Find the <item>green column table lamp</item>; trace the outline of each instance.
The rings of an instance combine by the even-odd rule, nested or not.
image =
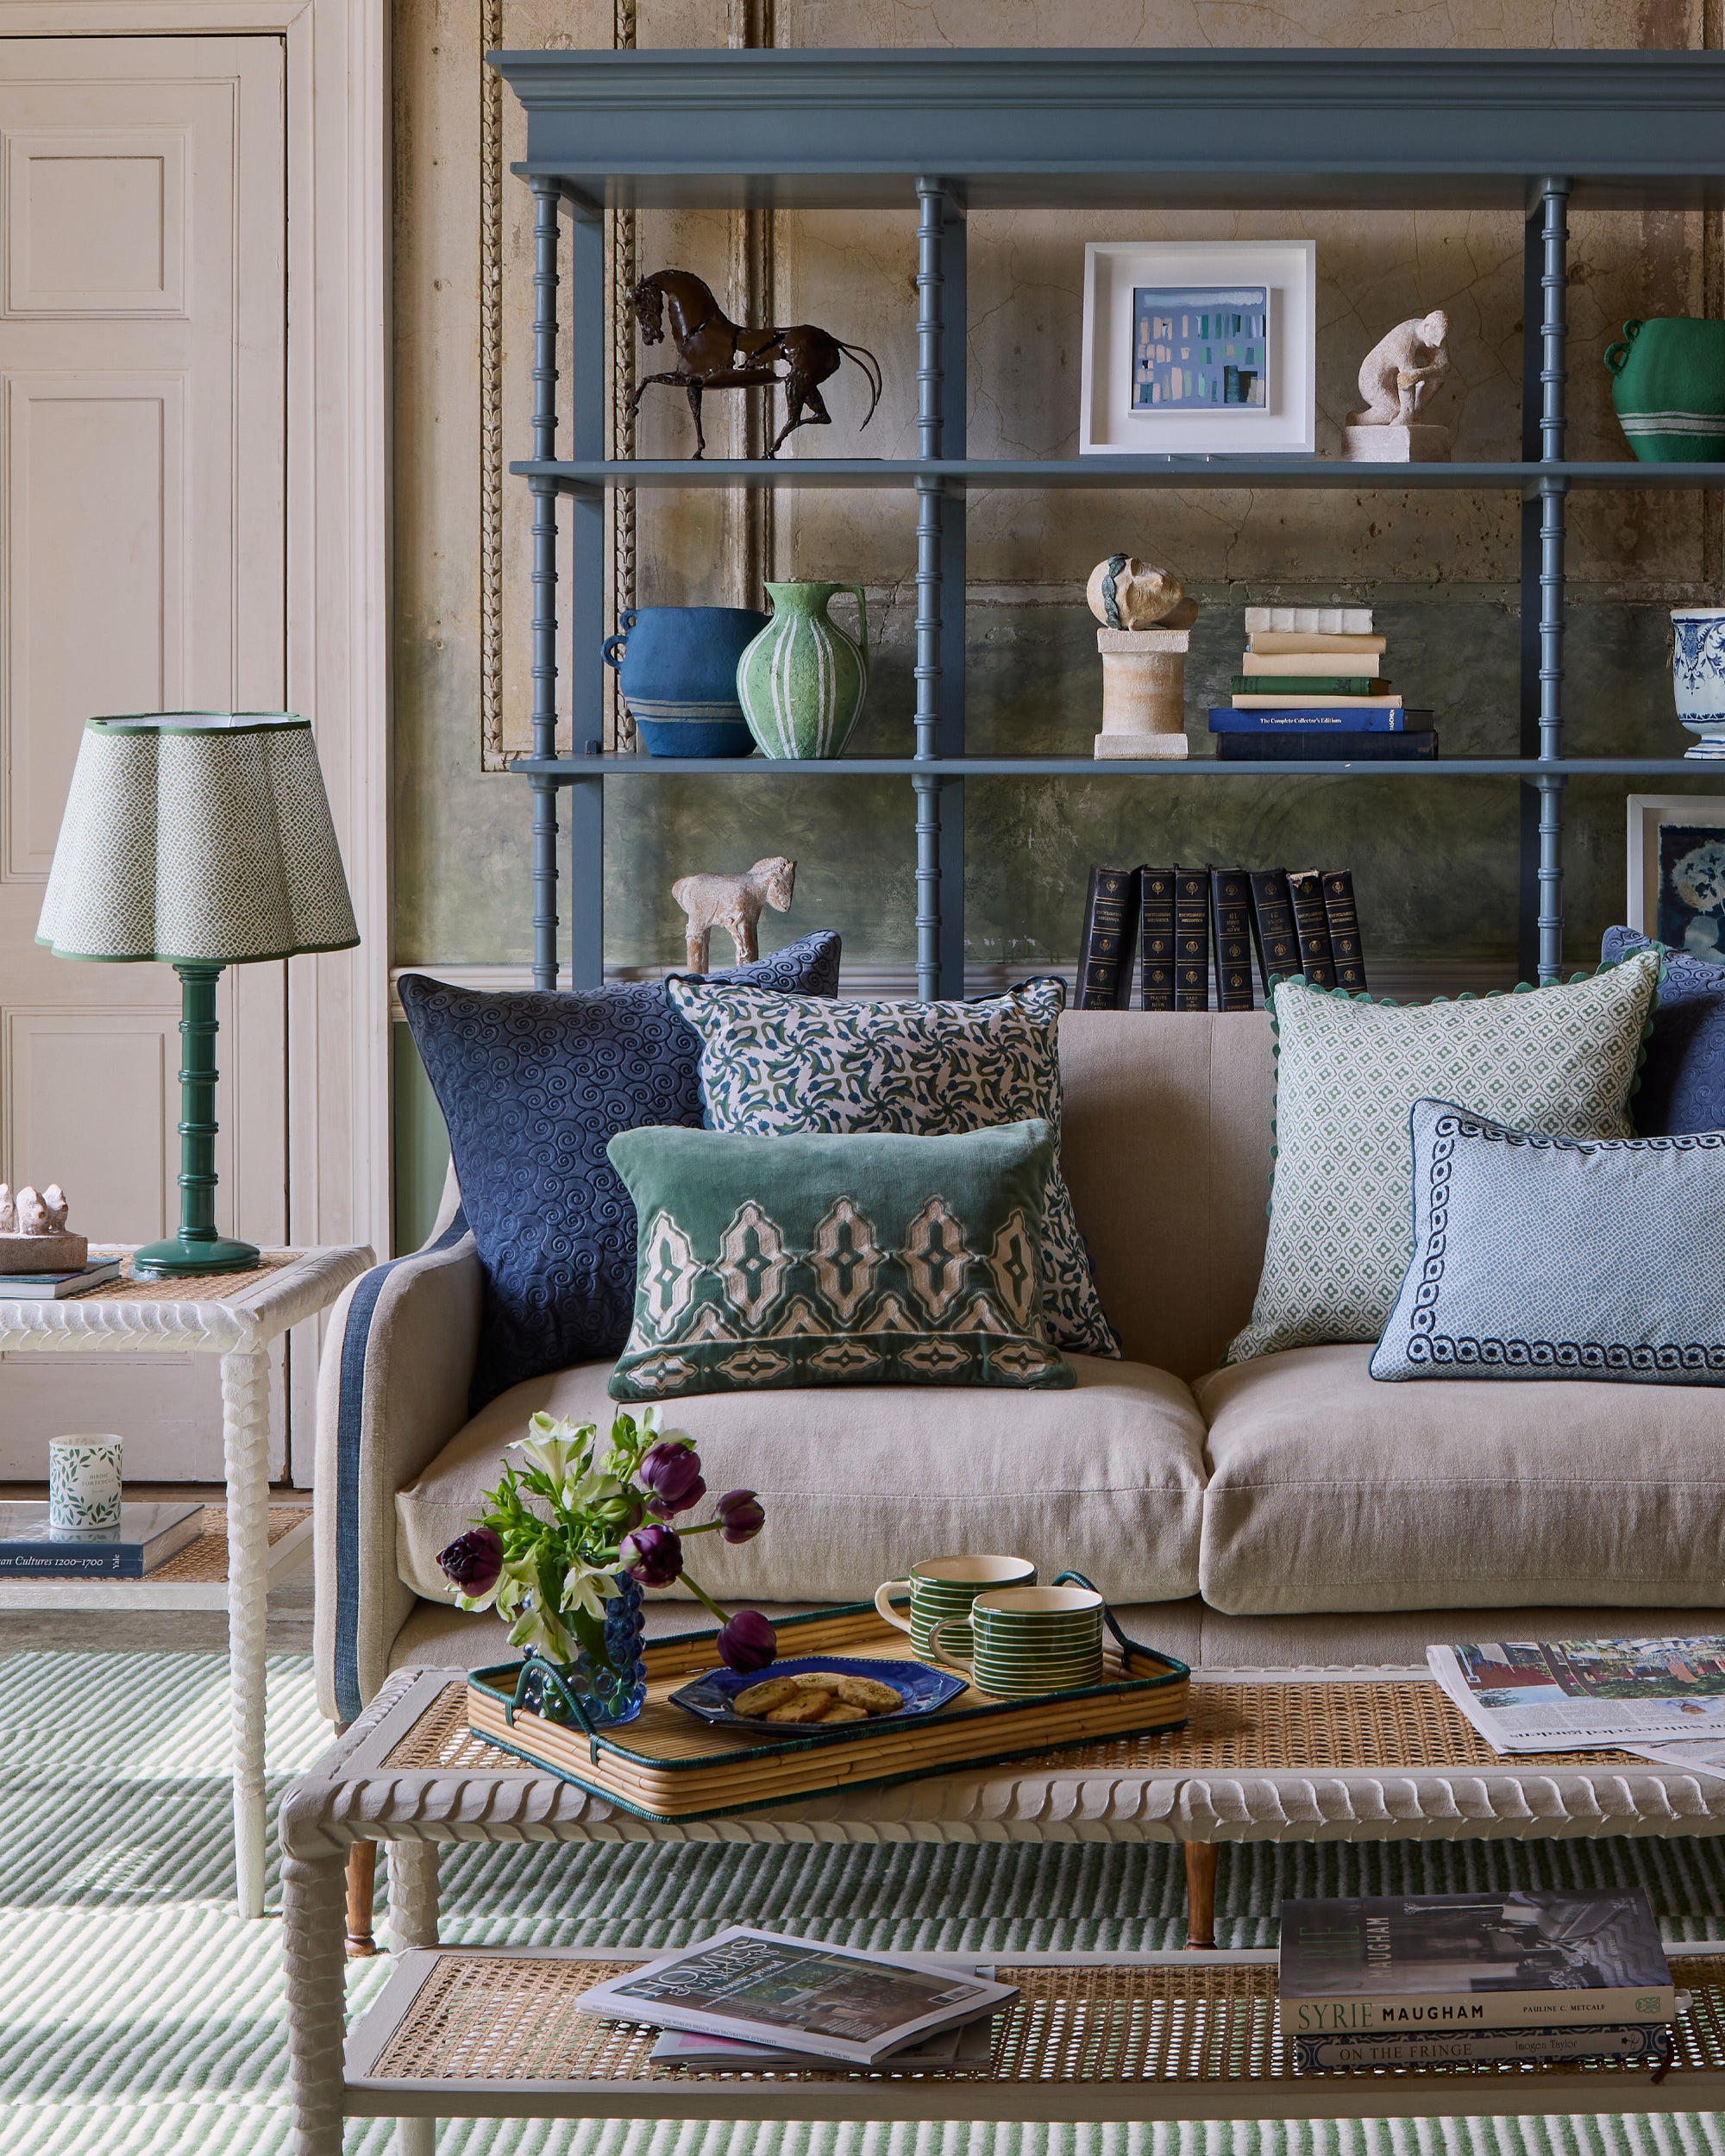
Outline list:
[[[258,1263],[256,1246],[217,1235],[215,1220],[216,984],[224,966],[351,948],[360,940],[310,724],[292,713],[174,712],[90,718],[85,724],[35,939],[60,956],[106,962],[161,962],[174,966],[182,987],[180,1225],[178,1235],[137,1249],[133,1269],[143,1279],[241,1271]]]

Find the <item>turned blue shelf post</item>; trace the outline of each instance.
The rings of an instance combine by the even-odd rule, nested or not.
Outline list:
[[[914,753],[918,761],[963,754],[964,505],[963,494],[937,476],[917,479]],[[917,181],[918,455],[924,460],[961,459],[965,455],[965,227],[963,209],[949,183],[936,177]],[[916,963],[919,997],[923,1000],[963,994],[963,781],[918,774],[912,780],[916,811]]]
[[[1560,979],[1563,960],[1563,658],[1567,478],[1552,472],[1531,483],[1523,496],[1521,559],[1521,751],[1552,768],[1522,783],[1520,975],[1546,984]],[[1566,207],[1571,183],[1564,178],[1542,179],[1525,229],[1524,275],[1522,448],[1523,458],[1553,467],[1563,462],[1566,423]]]
[[[605,222],[599,208],[577,197],[574,203],[570,269],[571,432],[574,458],[597,460],[604,456],[609,371],[605,357]],[[568,615],[570,652],[572,755],[580,761],[594,743],[603,748],[604,691],[600,649],[605,635],[605,507],[602,492],[590,487],[574,492],[572,508],[571,597]],[[593,776],[575,776],[568,785],[569,907],[569,975],[571,987],[582,990],[603,986],[605,961],[604,780],[596,769]]]
[[[555,757],[556,752],[557,488],[550,479],[535,474],[528,482],[532,499],[531,554],[531,728],[535,761]],[[548,461],[555,457],[557,358],[557,304],[560,188],[556,179],[536,174],[530,180],[534,208],[533,404],[531,427],[535,461]],[[555,988],[557,984],[557,784],[554,778],[537,773],[531,776],[532,965],[535,988]]]

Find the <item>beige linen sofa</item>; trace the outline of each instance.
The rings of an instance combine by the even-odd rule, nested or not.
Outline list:
[[[1430,1639],[1714,1630],[1725,1618],[1725,1399],[1717,1390],[1596,1382],[1372,1382],[1366,1344],[1302,1348],[1220,1369],[1220,1356],[1250,1311],[1262,1259],[1270,1172],[1273,1078],[1270,1025],[1263,1014],[1070,1013],[1061,1019],[1064,1170],[1126,1361],[1076,1357],[1073,1392],[856,1388],[690,1398],[664,1413],[699,1443],[710,1489],[755,1486],[769,1514],[764,1533],[700,1568],[711,1592],[770,1607],[863,1598],[918,1557],[963,1550],[1025,1553],[1045,1570],[1076,1566],[1129,1609],[1128,1629],[1190,1663],[1226,1666],[1420,1660]],[[504,1651],[499,1626],[452,1609],[435,1555],[467,1525],[532,1411],[605,1418],[607,1363],[584,1365],[517,1386],[470,1420],[466,1407],[480,1318],[480,1270],[452,1187],[426,1249],[363,1276],[338,1305],[322,1367],[317,1482],[317,1666],[323,1711],[348,1721],[397,1665],[471,1664]],[[654,1612],[655,1630],[693,1620],[684,1601]]]

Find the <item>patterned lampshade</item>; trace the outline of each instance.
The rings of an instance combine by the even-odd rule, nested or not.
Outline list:
[[[360,940],[310,725],[296,714],[174,712],[91,718],[85,724],[36,937],[60,956],[99,960],[228,964],[353,947]]]

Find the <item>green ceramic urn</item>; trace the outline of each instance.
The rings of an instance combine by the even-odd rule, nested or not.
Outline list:
[[[737,695],[753,736],[767,757],[783,760],[835,758],[842,754],[859,714],[868,687],[867,625],[863,592],[860,586],[823,582],[767,584],[774,613],[767,626],[745,649],[737,667]],[[827,615],[828,604],[836,595],[847,592],[856,597],[859,611],[858,635],[854,637]]]
[[[1725,461],[1725,320],[1679,318],[1625,321],[1622,340],[1609,346],[1603,357],[1612,379],[1612,400],[1634,457],[1646,461]]]

